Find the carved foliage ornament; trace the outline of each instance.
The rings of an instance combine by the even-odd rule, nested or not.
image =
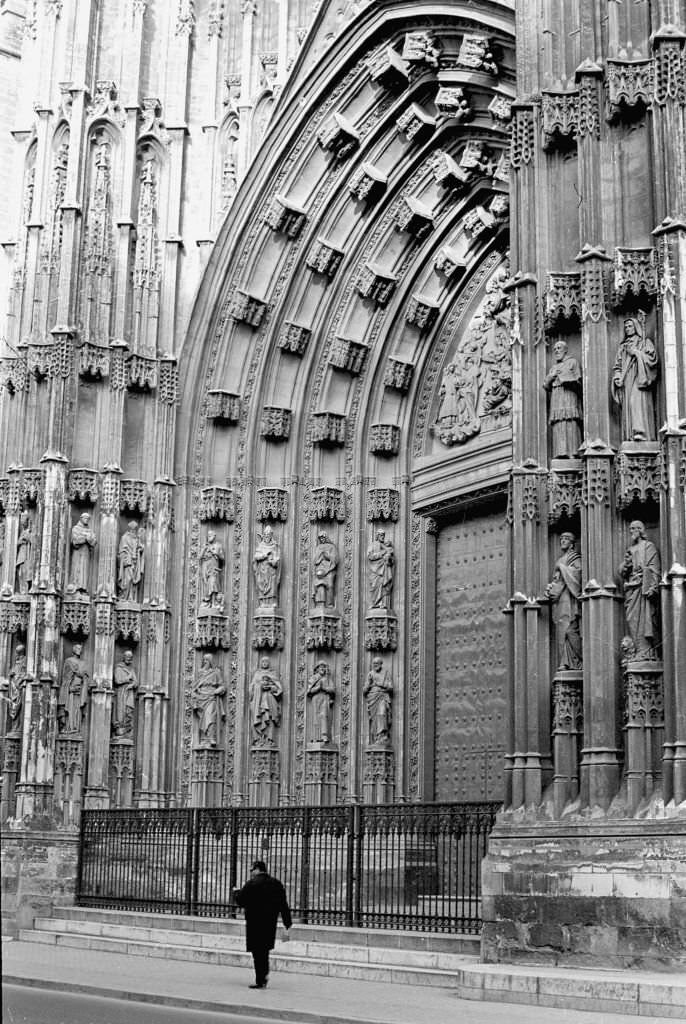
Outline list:
[[[578,91],[563,92],[551,91],[542,91],[542,103],[541,108],[543,139],[543,148],[547,150],[569,147],[576,137],[578,130],[579,108],[579,96]],[[513,167],[517,165],[513,158]]]
[[[548,516],[551,521],[558,521],[562,516],[571,517],[580,509],[582,502],[582,471],[580,465],[579,468],[569,469],[552,469],[548,475],[548,493],[549,511]]]
[[[638,248],[627,248],[617,247],[614,251],[614,271],[613,292],[615,303],[621,306],[628,298],[636,299],[642,296],[653,298],[657,293],[657,273],[655,251],[652,247]]]
[[[580,273],[549,273],[547,279],[547,286],[544,296],[544,319],[546,330],[550,332],[560,332],[566,327],[571,328],[579,323],[581,316],[581,294]]]
[[[376,82],[388,90],[400,90],[406,87],[408,83],[408,68],[406,63],[397,51],[392,46],[385,45],[378,50],[368,59],[367,63],[372,81]]]
[[[341,446],[345,445],[346,421],[346,415],[323,411],[314,413],[312,417],[312,436],[314,443],[326,446]]]
[[[653,62],[649,60],[626,60],[608,59],[606,63],[606,78],[608,119],[613,120],[620,118],[625,112],[640,112],[650,104],[653,88]]]
[[[367,491],[367,501],[366,505],[368,521],[375,521],[379,520],[397,522],[400,514],[400,494],[398,490],[393,488],[373,488]]]
[[[208,390],[206,407],[208,419],[218,422],[234,424],[239,421],[241,408],[240,396],[234,393],[218,389]]]
[[[664,698],[661,673],[638,672],[629,670],[625,674],[625,694],[624,721],[625,725],[636,725],[658,727],[662,726],[664,721]]]
[[[345,522],[345,494],[342,489],[330,487],[318,487],[312,489],[310,500],[310,518],[315,521],[336,520],[340,522]]]
[[[615,466],[616,500],[619,508],[627,508],[634,500],[643,503],[649,500],[659,501],[660,481],[660,469],[657,449],[654,453],[641,453],[622,450],[618,454]]]
[[[686,105],[686,57],[684,49],[685,34],[669,26],[664,26],[656,32],[652,38],[655,55],[654,91],[655,101],[660,107],[670,101],[675,102],[683,106]]]
[[[285,488],[270,487],[258,489],[256,499],[256,518],[261,521],[287,521],[289,509],[288,493]]]
[[[337,336],[332,346],[329,358],[330,365],[354,375],[358,375],[363,369],[369,349],[363,342],[357,342]]]
[[[73,469],[69,471],[68,484],[68,497],[71,502],[77,500],[83,503],[96,504],[98,497],[98,475],[97,471],[90,469]]]
[[[532,162],[535,152],[535,136],[534,113],[533,108],[518,106],[514,108],[514,117],[511,136],[510,159],[511,165],[515,170]]]
[[[581,733],[583,729],[583,709],[581,680],[556,678],[553,682],[553,732]]]
[[[311,330],[305,326],[291,322],[286,321],[283,325],[278,337],[278,345],[282,350],[298,356],[302,356],[306,350],[311,334]]]

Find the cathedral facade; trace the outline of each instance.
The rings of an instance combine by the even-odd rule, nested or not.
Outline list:
[[[301,0],[38,0],[2,5],[3,73],[17,100],[0,111],[12,132],[0,373],[0,731],[3,742],[1,815],[16,827],[77,825],[81,809],[499,800],[504,803],[484,871],[485,955],[584,953],[589,927],[617,936],[621,926],[604,910],[576,937],[574,904],[554,935],[547,927],[551,898],[582,899],[584,864],[597,864],[615,911],[630,888],[643,910],[636,929],[658,928],[686,866],[686,365],[686,7],[683,0],[626,4],[537,0],[323,2]],[[633,870],[647,834],[659,870]],[[669,956],[677,955],[679,922],[670,919]]]

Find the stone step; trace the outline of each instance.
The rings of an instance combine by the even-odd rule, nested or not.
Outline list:
[[[169,948],[168,956],[173,956],[175,947],[216,950],[222,952],[244,951],[244,930],[231,929],[224,932],[192,932],[89,920],[72,920],[60,918],[35,918],[34,930],[42,933],[90,937],[94,939],[113,939],[125,942],[152,943]],[[279,952],[290,958],[314,958],[320,960],[343,961],[365,964],[391,965],[434,970],[456,970],[465,963],[465,954],[448,953],[377,946],[354,946],[289,937],[288,945],[279,945]]]
[[[252,967],[252,956],[244,951],[175,944],[162,945],[159,941],[134,941],[127,939],[34,928],[33,930],[19,930],[20,941],[130,955],[190,961],[215,965]],[[274,969],[289,972],[370,981],[384,981],[399,984],[434,986],[455,988],[458,984],[458,970],[453,966],[446,968],[363,962],[341,958],[331,959],[310,955],[285,953],[280,946],[270,957]],[[462,956],[461,961],[463,967],[478,961],[476,957]]]
[[[291,940],[326,943],[337,946],[363,946],[447,953],[457,955],[478,955],[480,948],[479,935],[433,933],[384,929],[377,929],[295,923],[290,931]],[[212,918],[139,911],[112,910],[103,908],[61,907],[59,911],[60,918],[71,921],[94,922],[158,929],[177,932],[230,935],[244,935],[244,922],[242,918]]]

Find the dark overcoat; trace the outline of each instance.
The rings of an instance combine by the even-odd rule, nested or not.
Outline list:
[[[284,925],[287,929],[291,927],[292,919],[284,888],[281,882],[267,874],[261,873],[251,878],[236,894],[236,903],[245,910],[246,924],[246,949],[250,952],[274,949],[278,917],[280,913]]]

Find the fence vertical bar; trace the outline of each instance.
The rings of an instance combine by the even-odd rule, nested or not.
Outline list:
[[[355,806],[351,804],[348,808],[347,821],[346,854],[346,926],[353,927],[354,923],[354,881],[355,859]]]
[[[300,876],[299,908],[302,923],[308,924],[309,897],[310,856],[311,832],[311,807],[302,807],[302,851]]]
[[[186,839],[185,883],[184,914],[191,915],[192,911],[193,889],[193,850],[194,836],[192,826],[193,809],[189,809],[186,814],[186,824],[187,828]]]
[[[238,811],[236,807],[230,808],[230,839],[229,862],[229,895],[231,909],[230,916],[236,919],[236,905],[234,897],[234,890],[237,886],[238,860]]]
[[[353,811],[355,854],[355,868],[352,880],[354,888],[354,903],[353,926],[357,927],[361,926],[362,908],[362,874],[364,831],[364,809],[359,805],[353,805]]]

